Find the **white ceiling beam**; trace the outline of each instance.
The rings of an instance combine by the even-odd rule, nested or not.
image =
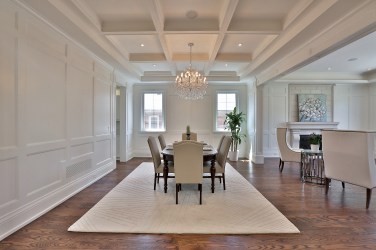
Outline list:
[[[322,32],[318,34],[312,39],[308,41],[297,49],[276,62],[258,75],[259,83],[260,84],[284,75],[287,73],[292,72],[301,66],[332,52],[360,38],[369,33],[376,31],[376,15],[374,15],[376,8],[376,1],[371,1],[357,2],[353,1],[346,4],[355,4],[355,6],[346,6],[352,10],[341,18],[337,18],[335,23]]]
[[[245,69],[239,74],[244,77],[253,72],[263,64],[271,57],[281,50],[281,48],[291,41],[294,37],[298,36],[301,32],[321,16],[325,12],[337,2],[337,0],[327,0],[325,1],[315,1],[308,7],[308,11],[305,15],[295,19],[294,21],[285,32],[281,33],[279,37],[265,50],[258,56],[254,58],[253,62]]]
[[[172,70],[171,70],[173,74],[176,74],[177,70],[176,66],[172,61],[172,53],[169,51],[164,32],[164,25],[165,19],[163,14],[162,7],[159,1],[151,0],[144,0],[146,5],[147,7],[148,5],[149,12],[153,21],[155,28],[157,32],[160,43],[161,46],[168,64]]]
[[[70,6],[68,6],[69,2],[64,0],[48,0],[48,3],[58,10],[67,18],[73,23],[85,34],[93,41],[99,46],[109,55],[129,72],[129,73],[137,78],[140,73],[136,68],[129,64],[127,60],[119,53],[109,41],[109,40],[102,36],[102,34],[98,32],[97,28],[95,25],[84,20],[82,15],[78,15],[77,11],[72,10]]]
[[[308,7],[314,0],[300,0],[289,12],[286,16],[283,21],[283,30],[284,30],[291,24],[295,21],[295,19],[299,17]]]
[[[99,31],[101,31],[102,27],[101,21],[97,14],[95,12],[85,1],[77,0],[71,0],[72,2],[84,15],[98,30]]]
[[[224,5],[221,10],[218,23],[219,23],[219,33],[217,37],[217,39],[210,54],[209,60],[204,69],[205,74],[207,74],[214,63],[215,60],[220,49],[220,47],[223,42],[226,33],[230,23],[232,19],[239,1],[240,0],[226,0],[225,2],[224,0]]]

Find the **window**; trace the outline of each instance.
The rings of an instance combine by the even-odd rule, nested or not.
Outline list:
[[[217,93],[216,107],[215,128],[216,131],[225,131],[225,127],[224,123],[226,116],[226,114],[232,111],[237,105],[237,93],[235,92],[220,92],[222,93]]]
[[[143,131],[164,131],[165,129],[164,106],[163,93],[161,92],[154,92],[152,93],[144,93],[143,96],[143,107],[142,112],[143,112],[142,116],[143,122],[142,120]]]

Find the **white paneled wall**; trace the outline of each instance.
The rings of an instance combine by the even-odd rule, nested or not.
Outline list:
[[[339,122],[338,129],[367,130],[371,128],[369,123],[370,113],[369,114],[370,109],[374,109],[369,100],[371,98],[370,85],[366,84],[358,85],[342,85],[336,85],[334,88],[334,121]]]
[[[2,0],[0,4],[0,163],[0,240],[103,176],[115,168],[115,128],[113,68],[101,61],[92,54],[81,48],[69,39],[11,1]]]
[[[293,84],[273,82],[262,87],[263,99],[263,152],[265,157],[274,157],[279,156],[275,133],[275,128],[282,123],[289,122],[298,122],[297,94],[325,94],[327,97],[326,101],[327,105],[327,121],[339,122],[338,129],[368,130],[376,130],[376,84],[325,84]],[[262,119],[258,116],[257,119]]]
[[[281,123],[285,123],[288,117],[288,84],[269,84],[263,87],[263,146],[263,152],[265,156],[278,156],[278,149],[276,141],[276,129]]]
[[[371,83],[369,89],[369,129],[375,131],[376,131],[376,83]]]
[[[206,96],[202,100],[190,101],[180,99],[174,92],[170,85],[135,85],[133,88],[133,119],[134,132],[133,141],[133,156],[151,156],[147,142],[147,138],[151,135],[157,137],[159,133],[147,133],[141,131],[141,109],[142,95],[144,91],[161,90],[166,94],[166,116],[167,125],[166,132],[161,133],[164,135],[167,144],[170,144],[177,140],[181,140],[181,134],[185,132],[187,125],[190,125],[191,131],[198,133],[198,140],[207,142],[216,146],[223,133],[214,132],[215,97],[217,91],[229,90],[230,91],[237,91],[240,99],[239,103],[241,111],[247,115],[247,88],[246,84],[240,85],[233,85],[229,86],[215,85],[209,85]],[[249,157],[249,145],[250,141],[247,138],[240,146],[240,157]],[[243,131],[247,131],[247,122],[243,126]]]

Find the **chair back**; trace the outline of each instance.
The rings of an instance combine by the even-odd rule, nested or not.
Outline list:
[[[166,143],[163,135],[161,134],[159,134],[158,137],[159,142],[162,150],[166,147]]]
[[[156,169],[160,166],[161,162],[161,157],[158,146],[156,140],[156,138],[149,136],[147,141],[151,152],[152,158],[153,159],[154,169]]]
[[[202,143],[189,140],[184,140],[186,141],[181,141],[173,144],[174,156],[175,179],[176,183],[184,184],[185,183],[202,183],[203,177],[203,145]]]
[[[300,162],[301,158],[301,157],[300,153],[294,152],[288,143],[287,144],[286,136],[287,132],[287,128],[284,128],[280,127],[276,129],[277,137],[278,148],[280,153],[280,157],[282,161],[287,161]]]
[[[191,132],[190,135],[190,140],[195,141],[197,141],[197,133]],[[187,140],[187,135],[186,133],[182,133],[182,140]]]
[[[217,152],[221,151],[220,150],[220,148],[224,138],[225,138],[225,135],[221,135],[223,136],[221,137],[217,147]]]
[[[218,151],[218,153],[216,159],[217,163],[223,168],[225,167],[228,153],[229,151],[232,140],[231,136],[225,136],[223,139],[223,140]]]
[[[374,154],[375,146],[375,140],[376,132],[357,131],[339,130],[323,130],[322,134],[323,154],[325,168],[325,177],[328,178],[342,181],[368,188],[372,188],[376,186],[376,170]]]

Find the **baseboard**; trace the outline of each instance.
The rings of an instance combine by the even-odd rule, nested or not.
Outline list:
[[[253,163],[258,164],[264,164],[264,155],[257,155],[251,154],[253,155],[249,155],[251,156],[249,157]]]
[[[0,241],[21,228],[49,211],[66,200],[79,192],[85,188],[98,180],[112,171],[116,168],[116,162],[111,162],[83,176],[78,179],[64,185],[50,193],[45,196],[31,202],[8,214],[3,217],[0,221]]]

